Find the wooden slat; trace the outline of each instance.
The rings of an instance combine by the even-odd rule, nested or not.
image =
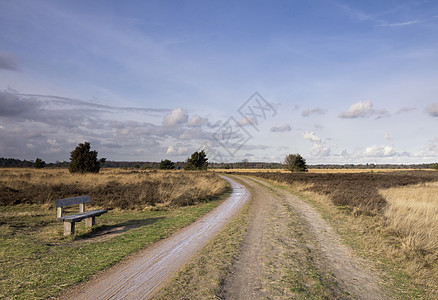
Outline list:
[[[93,210],[82,213],[74,214],[65,216],[57,219],[66,222],[78,222],[84,219],[95,216],[99,216],[104,213],[107,213],[107,210]]]
[[[77,205],[81,203],[87,203],[91,202],[90,196],[88,195],[86,196],[81,196],[69,198],[61,199],[56,200],[56,207],[63,207],[68,206]]]

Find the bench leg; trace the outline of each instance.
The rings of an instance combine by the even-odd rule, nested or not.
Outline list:
[[[75,230],[75,222],[64,222],[64,236],[66,236],[74,234]]]
[[[95,216],[88,218],[85,219],[85,227],[91,227],[95,225]]]

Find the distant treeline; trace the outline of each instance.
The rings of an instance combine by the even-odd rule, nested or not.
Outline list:
[[[435,164],[431,163],[429,164],[322,164],[306,165],[310,169],[426,169],[433,168]],[[212,169],[283,169],[285,165],[278,163],[254,162],[238,162],[234,163],[209,163],[209,168]]]
[[[436,167],[437,164],[429,163],[431,164],[342,164],[324,164],[308,165],[308,169],[427,169]],[[258,162],[236,162],[232,163],[208,163],[208,169],[283,169],[283,164],[278,163]],[[133,162],[125,161],[111,161],[107,160],[101,166],[105,168],[152,169],[159,169],[160,162],[147,162],[137,161]],[[11,158],[6,158],[0,157],[0,168],[11,167],[17,167],[30,168],[35,166],[35,161],[22,160]],[[70,162],[62,161],[64,162],[47,163],[45,167],[52,168],[67,168]],[[176,162],[175,165],[184,168],[186,162]]]
[[[22,160],[11,158],[6,158],[0,157],[0,167],[7,167],[30,168],[35,166],[35,161]],[[46,167],[68,167],[69,163],[70,162],[57,162],[55,163],[48,163],[47,162]]]

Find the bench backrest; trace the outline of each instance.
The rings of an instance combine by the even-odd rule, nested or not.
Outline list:
[[[61,199],[56,200],[56,207],[63,207],[77,205],[83,203],[90,203],[91,201],[90,196],[88,195],[84,196],[73,197],[69,198]]]
[[[61,199],[56,200],[57,215],[57,219],[58,218],[63,216],[63,207],[77,205],[79,205],[79,212],[84,212],[85,210],[85,203],[90,203],[91,199],[89,195],[84,196],[73,197],[69,198]]]

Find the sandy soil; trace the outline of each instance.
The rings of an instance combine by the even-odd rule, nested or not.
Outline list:
[[[369,268],[372,264],[358,257],[346,246],[342,242],[329,225],[315,209],[298,198],[283,190],[275,187],[260,179],[251,179],[247,177],[239,177],[249,186],[253,189],[255,195],[251,213],[252,217],[241,251],[232,271],[232,275],[225,280],[223,299],[268,299],[272,298],[293,299],[309,298],[350,299],[388,299],[379,284],[379,277]]]
[[[89,282],[76,288],[74,292],[64,295],[61,299],[145,299],[151,297],[156,289],[179,269],[216,234],[222,229],[243,206],[249,197],[249,192],[245,187],[233,180],[226,178],[233,187],[232,195],[214,210],[194,223],[186,227],[170,237],[139,253],[127,261],[116,266]]]

